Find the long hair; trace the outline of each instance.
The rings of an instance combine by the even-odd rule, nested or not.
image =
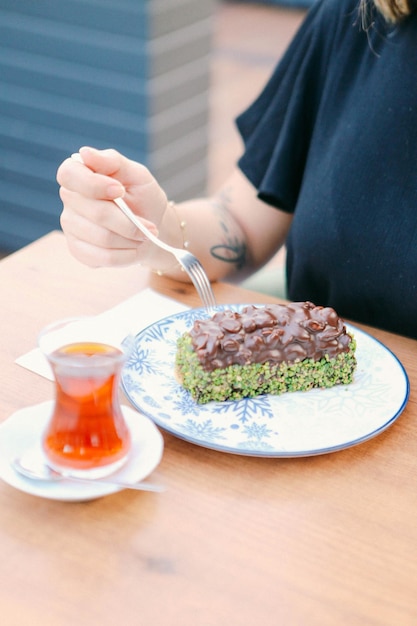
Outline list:
[[[415,0],[360,0],[359,11],[363,25],[364,24],[368,23],[374,7],[376,7],[386,20],[392,23],[396,23],[411,14],[416,4]]]

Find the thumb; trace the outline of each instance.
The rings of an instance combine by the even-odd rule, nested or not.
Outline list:
[[[102,174],[108,176],[113,176],[116,172],[120,170],[121,162],[123,158],[120,153],[113,149],[100,150],[89,146],[85,146],[80,148],[78,153],[73,154],[72,158],[82,163],[95,173]]]
[[[99,178],[103,176],[112,178],[123,186],[124,193],[118,193],[119,196],[123,196],[133,211],[143,217],[156,223],[159,222],[167,206],[166,194],[146,166],[129,159],[113,149],[99,150],[87,146],[79,149],[79,153],[71,157],[80,161]],[[107,187],[107,197],[116,197],[117,190],[112,185]]]
[[[124,156],[115,149],[109,149],[99,150],[95,148],[85,146],[79,149],[79,154],[83,163],[94,172],[100,174],[114,178],[118,181],[126,188],[135,185],[147,184],[152,181],[153,177],[146,167],[141,164],[131,160]]]

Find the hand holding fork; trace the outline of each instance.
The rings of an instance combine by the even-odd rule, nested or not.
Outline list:
[[[173,255],[181,266],[188,274],[196,289],[198,294],[209,313],[215,308],[216,302],[209,279],[203,267],[198,259],[189,251],[171,246],[162,241],[151,232],[132,211],[122,198],[117,198],[112,200],[125,215],[151,242]],[[78,162],[83,163],[80,153],[75,153],[71,157]]]

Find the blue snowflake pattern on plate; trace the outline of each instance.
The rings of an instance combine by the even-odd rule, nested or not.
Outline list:
[[[214,425],[213,420],[209,419],[203,422],[188,418],[186,420],[176,424],[177,432],[189,438],[195,440],[199,440],[203,439],[208,442],[217,442],[221,440],[225,440],[226,438],[225,434],[226,428]]]
[[[206,316],[205,309],[192,309],[160,320],[137,335],[134,350],[122,374],[122,386],[131,403],[161,427],[176,436],[198,445],[230,453],[269,457],[283,457],[306,456],[336,451],[359,443],[377,435],[391,425],[404,409],[409,395],[408,377],[402,365],[389,349],[359,328],[347,326],[356,337],[358,366],[353,384],[325,390],[316,389],[308,392],[285,393],[280,396],[261,396],[232,402],[197,404],[178,382],[175,376],[175,358],[177,338],[192,326],[195,320]],[[219,306],[239,311],[246,305]]]

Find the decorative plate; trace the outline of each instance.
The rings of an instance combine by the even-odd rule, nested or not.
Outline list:
[[[357,341],[357,367],[353,383],[322,390],[286,393],[279,396],[265,395],[243,400],[197,404],[176,380],[174,370],[177,338],[192,326],[193,322],[207,315],[204,308],[188,310],[162,319],[140,332],[135,339],[133,352],[122,374],[122,385],[127,396],[133,405],[171,434],[195,444],[220,451],[243,455],[266,457],[288,457],[307,456],[333,452],[358,444],[378,435],[390,426],[399,416],[407,403],[409,392],[409,381],[403,366],[387,347],[360,329],[347,325]],[[245,305],[218,306],[239,311]]]

